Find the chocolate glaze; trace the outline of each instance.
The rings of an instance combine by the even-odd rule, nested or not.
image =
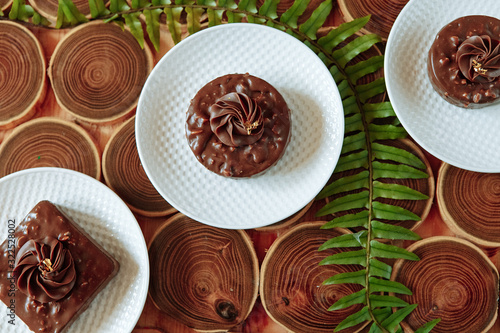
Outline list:
[[[436,37],[429,51],[428,64],[428,74],[433,87],[443,98],[452,104],[466,108],[480,108],[492,103],[500,101],[500,79],[494,72],[498,59],[495,54],[498,50],[498,44],[500,40],[500,20],[486,16],[477,15],[458,18],[442,28]],[[468,67],[473,65],[473,60],[479,60],[483,66],[478,70],[487,69],[489,79],[485,79],[485,75],[464,75],[458,62],[462,63],[462,70],[466,72],[475,69]],[[488,38],[491,40],[491,45],[485,45],[482,53],[479,49],[480,45],[479,38],[482,42]],[[472,48],[471,44],[477,46]]]
[[[16,316],[26,323],[30,330],[37,332],[63,332],[90,304],[95,297],[116,274],[119,268],[119,264],[87,234],[67,217],[54,205],[47,201],[41,201],[33,209],[16,228],[14,233],[16,253],[28,242],[33,239],[38,240],[48,237],[57,239],[70,252],[75,264],[76,278],[74,286],[68,294],[60,300],[43,303],[30,297],[19,290],[15,290],[15,296],[9,295],[12,280],[16,278],[13,274],[14,264],[11,261],[8,238],[0,247],[0,298],[8,307],[14,299]]]
[[[228,74],[215,79],[200,89],[191,101],[187,114],[186,129],[186,136],[190,147],[197,159],[209,170],[223,176],[230,177],[248,177],[262,173],[279,160],[284,152],[290,137],[290,111],[284,99],[276,89],[264,80],[248,74]],[[219,132],[212,130],[211,123],[218,121],[217,117],[224,110],[220,108],[228,94],[235,93],[246,95],[260,108],[262,119],[262,125],[256,123],[255,129],[251,130],[248,135],[252,137],[257,133],[260,137],[254,142],[249,144],[243,140],[236,141],[234,145],[226,145],[218,136]],[[258,118],[258,111],[254,111]],[[215,130],[221,126],[214,126]],[[239,135],[245,136],[240,131]]]

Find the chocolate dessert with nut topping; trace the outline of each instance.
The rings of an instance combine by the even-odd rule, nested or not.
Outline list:
[[[278,91],[267,82],[257,77],[247,74],[229,74],[217,78],[210,82],[200,89],[191,101],[187,114],[186,129],[186,136],[190,147],[199,162],[212,172],[227,177],[248,177],[257,175],[262,173],[272,166],[281,158],[290,139],[290,111],[284,99]]]
[[[8,238],[0,247],[2,255],[0,259],[0,299],[8,306],[15,303],[15,315],[19,318],[34,332],[64,332],[90,304],[97,295],[117,273],[119,268],[119,263],[85,232],[49,201],[40,201],[14,230],[14,240]],[[11,250],[11,244],[15,244],[15,249]]]
[[[500,20],[487,16],[476,15],[458,18],[447,25],[438,33],[429,51],[428,64],[428,73],[433,87],[445,100],[454,105],[466,108],[480,108],[491,104],[500,101]]]

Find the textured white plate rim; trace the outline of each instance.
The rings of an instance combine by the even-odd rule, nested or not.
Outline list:
[[[427,140],[418,135],[417,131],[415,131],[411,123],[407,121],[404,115],[398,107],[397,103],[394,98],[395,94],[390,77],[390,75],[386,75],[386,85],[388,96],[392,103],[393,108],[400,122],[411,137],[424,149],[432,155],[445,162],[459,168],[477,172],[492,173],[500,172],[500,165],[496,166],[480,166],[476,164],[467,164],[459,161],[452,156],[448,155],[446,151],[441,151],[431,147],[427,142]],[[401,11],[395,21],[391,29],[391,32],[398,29],[400,25],[409,14],[410,16],[415,3],[422,0],[410,0]],[[394,33],[390,33],[387,40],[384,63],[385,72],[391,67],[389,61],[391,52],[396,52],[394,44],[396,44]],[[498,105],[488,106],[481,109],[494,108],[498,108],[500,112],[500,106]],[[444,27],[448,22],[443,22],[442,27]],[[453,106],[458,109],[463,109],[459,107]],[[467,0],[456,0],[459,1],[469,1]]]
[[[141,141],[141,131],[140,122],[141,114],[144,112],[141,106],[144,98],[144,91],[147,90],[151,81],[150,78],[154,76],[156,72],[160,70],[162,63],[169,61],[169,57],[174,57],[177,53],[182,52],[185,45],[195,38],[204,38],[204,36],[218,30],[227,29],[251,29],[271,31],[282,38],[288,38],[291,43],[297,43],[297,47],[303,47],[305,51],[312,55],[310,61],[322,66],[328,71],[328,69],[317,55],[305,45],[292,36],[286,33],[274,28],[259,24],[245,23],[231,23],[208,28],[189,36],[177,44],[164,55],[153,69],[144,86],[139,99],[136,115],[136,142],[140,159],[143,167],[149,179],[161,196],[180,212],[199,222],[212,226],[230,229],[246,229],[262,227],[284,220],[297,212],[309,203],[315,197],[328,181],[329,177],[325,177],[324,181],[315,194],[305,199],[292,211],[283,212],[281,216],[273,220],[262,221],[259,223],[248,223],[235,226],[217,223],[206,218],[184,209],[182,205],[169,195],[168,192],[159,186],[155,176],[148,166],[148,162],[144,160],[143,145]],[[334,155],[330,156],[336,161],[330,167],[329,174],[333,173],[341,151],[342,139],[340,143],[332,143],[332,145],[340,144]],[[343,111],[340,109],[340,115],[334,125],[341,129],[342,136],[344,132],[344,122]],[[330,92],[335,95],[335,99],[341,100],[339,92],[333,78],[329,75],[330,82],[335,88]],[[266,173],[257,177],[267,177]],[[292,140],[296,139],[292,132]]]
[[[0,179],[0,194],[3,183],[19,177],[25,177],[23,176],[39,173],[65,173],[78,178],[86,179],[93,182],[105,192],[107,196],[114,197],[114,199],[122,205],[123,209],[128,212],[133,220],[136,222],[133,226],[141,236],[144,242],[136,245],[142,247],[142,251],[146,258],[149,258],[148,252],[143,234],[135,218],[135,217],[128,207],[117,194],[104,184],[94,178],[82,173],[73,170],[55,167],[38,167],[40,168],[25,169],[5,176]],[[131,332],[134,328],[142,313],[147,298],[150,276],[149,259],[144,263],[147,269],[141,270],[138,271],[138,275],[144,275],[141,287],[143,291],[141,297],[138,302],[141,306],[137,308],[137,313],[133,316],[129,316],[128,326],[123,328],[123,332]],[[21,216],[25,215],[28,212],[22,212]],[[86,193],[85,191],[81,191],[81,193]],[[79,225],[84,229],[86,227]],[[4,304],[1,301],[0,304]]]

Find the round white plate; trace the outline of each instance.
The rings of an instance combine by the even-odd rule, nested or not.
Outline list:
[[[481,109],[469,110],[451,105],[438,95],[432,87],[427,74],[427,59],[429,49],[439,31],[446,25],[457,18],[469,15],[485,15],[500,18],[500,1],[494,0],[411,0],[403,9],[394,24],[388,38],[385,56],[385,74],[388,93],[394,109],[401,123],[411,136],[427,151],[438,158],[457,167],[473,171],[486,172],[500,172],[500,105],[487,106]]]
[[[149,263],[147,249],[143,235],[135,218],[124,202],[111,190],[103,184],[91,177],[68,169],[52,168],[36,168],[17,172],[0,179],[0,220],[4,227],[0,229],[1,243],[8,235],[7,221],[15,219],[16,227],[39,201],[48,200],[56,204],[119,262],[120,266],[119,272],[97,296],[88,307],[68,329],[67,333],[86,332],[90,331],[106,333],[131,332],[140,316],[147,296],[149,281]],[[31,332],[21,319],[16,317],[15,326],[8,324],[7,319],[0,321],[0,332],[22,333]],[[4,310],[0,311],[5,314],[7,309],[4,303],[0,302]]]
[[[160,194],[175,208],[199,222],[218,227],[240,229],[260,227],[285,219],[309,203],[322,188],[330,177],[337,162],[341,149],[344,127],[343,111],[339,92],[328,69],[310,49],[293,37],[276,29],[261,25],[245,23],[235,23],[208,28],[188,37],[173,48],[159,61],[146,82],[139,100],[136,121],[136,137],[139,155],[146,173]],[[186,112],[190,102],[198,90],[210,81],[220,76],[234,73],[247,73],[262,78],[274,86],[283,96],[291,111],[292,123],[291,140],[282,158],[264,174],[253,178],[237,179],[228,179],[208,171],[195,157],[188,145],[185,133]]]

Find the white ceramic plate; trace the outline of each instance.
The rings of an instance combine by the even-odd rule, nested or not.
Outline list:
[[[338,160],[342,145],[344,126],[343,110],[338,90],[327,68],[315,54],[301,42],[287,34],[276,29],[256,24],[241,23],[223,25],[206,29],[190,36],[171,49],[158,63],[147,80],[139,100],[136,121],[136,137],[139,155],[146,173],[157,190],[170,204],[181,212],[200,222],[219,227],[239,229],[260,227],[285,219],[309,203],[327,182]],[[222,75],[247,72],[268,81],[282,94],[291,110],[292,123],[291,140],[282,158],[264,174],[256,177],[243,179],[228,179],[208,171],[195,157],[188,145],[185,133],[186,112],[190,102],[200,88],[210,81]]]
[[[447,24],[457,18],[469,15],[485,15],[500,18],[500,1],[494,0],[411,0],[403,9],[394,24],[388,38],[385,56],[385,74],[388,93],[396,114],[407,131],[423,148],[438,158],[457,167],[473,171],[486,172],[500,172],[500,105],[487,106],[481,109],[468,110],[451,105],[439,96],[432,87],[427,74],[427,59],[428,51],[438,32]]]
[[[0,179],[0,217],[1,224],[0,233],[1,243],[8,235],[7,221],[14,218],[17,225],[40,200],[49,200],[56,204],[115,258],[120,264],[120,271],[97,296],[88,307],[68,329],[68,333],[84,332],[107,333],[131,332],[140,316],[146,299],[149,282],[149,263],[147,249],[143,235],[135,218],[126,205],[112,190],[93,178],[71,170],[55,168],[37,168],[20,171]],[[0,323],[0,332],[23,333],[32,331],[16,316],[15,326],[8,324],[6,316]],[[7,309],[4,303],[0,302],[2,308],[1,312],[5,314]]]

